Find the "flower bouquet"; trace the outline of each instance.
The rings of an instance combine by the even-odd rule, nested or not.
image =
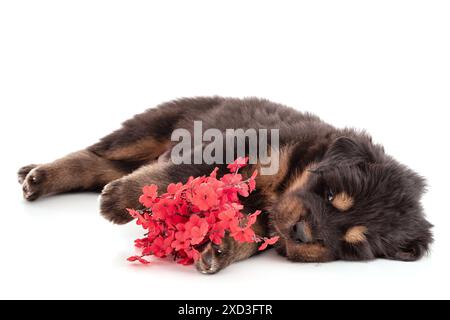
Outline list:
[[[239,196],[246,197],[255,190],[257,171],[252,174],[250,178],[243,180],[243,176],[239,173],[239,169],[247,165],[248,158],[238,158],[232,163],[228,165],[229,173],[217,180],[218,167],[214,169],[209,176],[190,177],[186,183],[173,183],[168,185],[166,193],[158,194],[158,187],[154,185],[145,186],[139,201],[145,208],[141,210],[127,209],[130,215],[136,219],[136,223],[146,230],[145,238],[135,240],[135,246],[139,249],[140,254],[128,258],[129,261],[137,261],[144,264],[150,264],[148,257],[153,255],[159,258],[172,257],[178,263],[185,265],[191,264],[200,258],[199,249],[207,242],[211,242],[220,246],[223,238],[227,235],[239,242],[254,242],[261,243],[259,250],[263,250],[277,241],[278,237],[269,238],[258,236],[252,228],[261,212],[260,210],[248,215],[242,213],[244,208],[240,201]]]

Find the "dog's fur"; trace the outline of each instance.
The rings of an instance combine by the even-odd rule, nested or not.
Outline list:
[[[216,165],[173,165],[167,155],[174,144],[170,139],[173,130],[179,128],[193,130],[193,120],[203,121],[203,129],[279,129],[280,135],[279,153],[280,169],[275,175],[257,177],[257,191],[248,198],[242,199],[246,210],[263,209],[256,227],[259,234],[281,236],[276,249],[290,260],[306,262],[324,262],[338,259],[349,260],[363,260],[381,258],[409,261],[417,260],[427,251],[432,240],[431,225],[425,220],[420,200],[426,185],[421,177],[386,154],[382,146],[374,144],[366,133],[350,129],[338,129],[321,121],[318,117],[261,99],[236,99],[212,97],[175,100],[148,110],[124,123],[122,128],[89,147],[48,164],[26,166],[19,170],[19,181],[22,185],[25,199],[32,200],[47,195],[80,190],[101,190],[101,214],[109,220],[121,224],[131,220],[124,208],[139,208],[138,199],[143,186],[154,183],[163,191],[170,182],[186,181],[188,177],[209,174]],[[235,261],[247,258],[257,252],[257,244],[240,244],[227,237],[220,248],[207,243],[196,268],[205,273],[214,273]],[[248,176],[259,165],[252,165],[244,169],[243,174]],[[218,165],[220,174],[226,172],[226,165]]]

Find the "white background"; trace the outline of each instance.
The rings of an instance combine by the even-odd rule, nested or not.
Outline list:
[[[0,298],[175,298],[184,299],[227,298],[284,299],[335,298],[450,298],[449,202],[448,145],[450,95],[450,6],[448,1],[226,1],[92,1],[2,1],[0,5],[0,101],[2,146],[0,192],[1,196],[0,245]],[[433,223],[436,241],[430,256],[416,263],[378,261],[361,263],[299,264],[291,263],[271,252],[235,265],[214,276],[202,276],[193,269],[158,260],[149,268],[131,265],[124,260],[133,252],[132,240],[142,234],[136,225],[114,226],[99,216],[96,194],[62,195],[27,204],[22,198],[20,186],[16,181],[16,171],[22,165],[45,162],[89,145],[119,126],[121,122],[151,106],[177,97],[215,94],[229,96],[259,96],[316,113],[330,123],[367,129],[390,153],[428,179],[429,191],[423,200],[429,220]]]

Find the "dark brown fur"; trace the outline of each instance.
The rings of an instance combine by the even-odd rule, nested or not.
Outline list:
[[[243,201],[248,213],[261,208],[263,212],[256,227],[261,235],[280,235],[278,251],[293,261],[320,262],[338,259],[355,260],[382,258],[405,260],[416,260],[426,252],[432,240],[431,225],[425,220],[420,201],[425,186],[422,178],[384,153],[383,147],[373,144],[368,134],[350,129],[341,130],[325,123],[315,116],[261,99],[236,99],[213,97],[175,100],[149,110],[124,123],[123,127],[85,150],[74,153],[48,164],[26,166],[19,170],[19,181],[22,185],[25,198],[30,201],[46,195],[78,190],[102,190],[101,213],[108,219],[116,223],[125,223],[131,220],[124,208],[139,207],[138,198],[144,185],[156,183],[162,191],[171,182],[186,181],[188,177],[208,174],[217,165],[175,165],[165,156],[174,144],[170,139],[173,130],[179,128],[191,130],[195,120],[202,121],[203,129],[280,129],[280,169],[275,176],[258,176],[256,192]],[[207,245],[197,266],[203,273],[214,273],[233,262],[250,256],[257,252],[257,245],[240,245],[228,237],[221,247]],[[246,176],[259,165],[253,165],[243,171]],[[226,173],[226,165],[219,165],[220,173]]]

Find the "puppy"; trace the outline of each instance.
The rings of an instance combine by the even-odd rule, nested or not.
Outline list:
[[[425,219],[420,201],[426,184],[421,177],[385,153],[382,146],[374,144],[366,133],[350,129],[338,129],[311,115],[266,100],[253,98],[243,99],[205,97],[171,101],[149,110],[125,122],[121,128],[89,147],[47,164],[24,166],[18,173],[25,199],[32,201],[44,196],[72,191],[101,191],[100,211],[105,218],[117,224],[128,223],[131,219],[124,208],[140,208],[138,199],[144,185],[157,184],[160,190],[164,190],[170,182],[186,182],[189,177],[209,174],[217,165],[220,174],[226,173],[226,163],[175,164],[169,156],[177,144],[170,138],[175,129],[183,129],[193,133],[195,121],[201,121],[203,130],[214,129],[224,132],[228,129],[276,129],[280,133],[276,148],[271,149],[271,156],[277,157],[279,163],[277,171],[270,175],[260,175],[257,179],[257,190],[242,201],[248,213],[258,209],[263,211],[254,227],[261,236],[278,235],[277,251],[292,261],[311,262],[323,262],[335,260],[364,260],[382,258],[406,261],[418,260],[427,251],[432,240],[431,224]],[[204,273],[215,273],[232,263],[249,257],[257,253],[257,244],[240,244],[227,236],[219,247],[210,243],[203,246],[197,269]],[[262,169],[262,158],[244,169],[242,174],[247,177],[256,169]],[[188,157],[194,158],[193,146]]]

